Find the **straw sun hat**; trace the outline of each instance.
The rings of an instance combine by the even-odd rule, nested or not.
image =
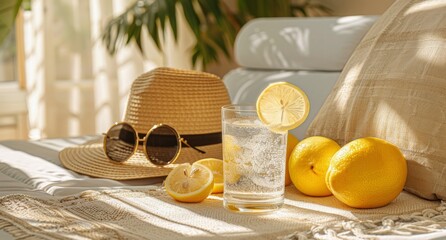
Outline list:
[[[192,162],[204,158],[210,157],[221,158],[221,107],[230,103],[228,93],[221,79],[212,74],[188,70],[183,70],[168,68],[157,68],[138,77],[132,85],[126,110],[124,121],[132,125],[138,133],[147,133],[154,125],[162,123],[172,126],[182,137],[194,135],[202,140],[203,144],[198,147],[207,153],[202,154],[187,147],[182,147],[180,154],[175,163],[163,167],[155,166],[147,160],[142,150],[138,150],[130,159],[122,163],[117,163],[107,159],[103,148],[102,139],[82,145],[66,148],[61,151],[59,157],[62,164],[67,168],[86,175],[119,180],[166,176],[177,163]]]

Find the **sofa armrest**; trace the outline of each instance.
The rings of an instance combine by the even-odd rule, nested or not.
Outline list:
[[[376,20],[379,16],[349,16],[347,17],[324,17],[302,18],[260,18],[252,20],[243,27],[237,36],[235,44],[235,58],[239,65],[246,68],[270,69],[293,70],[308,70],[341,71],[354,49],[365,34]]]

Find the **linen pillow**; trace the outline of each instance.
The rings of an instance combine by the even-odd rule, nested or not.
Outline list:
[[[399,147],[407,159],[408,173],[405,189],[427,199],[446,199],[446,4],[446,0],[397,0],[375,23],[356,48],[324,104],[307,131],[307,136],[320,135],[331,138],[343,145],[352,140],[368,136],[383,138]]]

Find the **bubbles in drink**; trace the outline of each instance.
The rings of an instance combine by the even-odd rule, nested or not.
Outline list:
[[[279,134],[271,131],[256,118],[252,118],[229,120],[223,121],[223,130],[224,134],[223,139],[224,159],[226,165],[232,165],[233,172],[225,171],[225,177],[230,177],[234,178],[234,174],[238,174],[238,181],[225,181],[225,195],[231,195],[257,193],[264,194],[266,198],[269,194],[274,195],[283,195],[284,187],[284,180],[286,145],[286,134]]]

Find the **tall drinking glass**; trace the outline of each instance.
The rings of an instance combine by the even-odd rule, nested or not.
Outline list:
[[[235,212],[252,213],[263,213],[277,210],[283,205],[284,197],[285,162],[286,156],[287,133],[276,133],[267,128],[258,118],[255,106],[226,105],[222,107],[222,129],[223,149],[224,183],[224,207]]]

